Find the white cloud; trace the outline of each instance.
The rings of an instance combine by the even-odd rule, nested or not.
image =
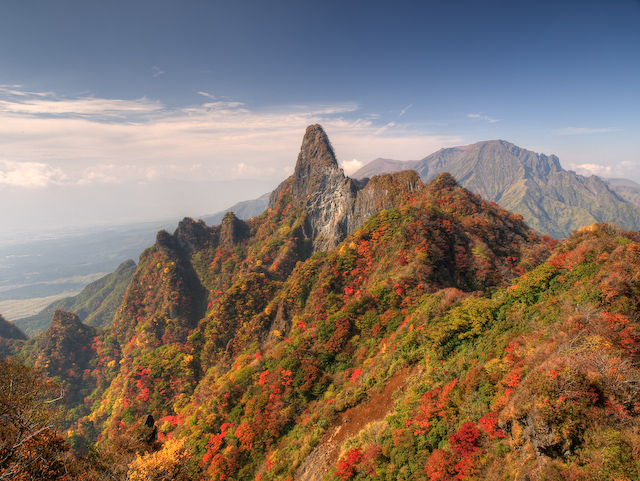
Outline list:
[[[600,133],[615,132],[621,131],[623,129],[611,128],[599,128],[577,127],[567,127],[563,128],[557,129],[552,132],[556,135],[587,135]]]
[[[62,183],[66,177],[60,169],[54,168],[44,163],[32,162],[20,162],[4,160],[0,160],[0,185],[23,187],[43,187],[52,184]]]
[[[42,185],[47,182],[83,184],[166,178],[189,180],[221,180],[242,177],[284,179],[293,169],[306,126],[316,123],[322,124],[334,145],[338,159],[406,158],[421,158],[441,148],[460,144],[461,138],[446,136],[429,136],[392,122],[381,128],[374,115],[359,115],[359,106],[354,103],[282,106],[276,108],[250,109],[245,103],[232,100],[219,100],[211,94],[199,92],[208,102],[177,109],[168,108],[160,102],[147,99],[128,100],[91,97],[64,98],[54,94],[29,92],[18,86],[0,87],[0,151],[7,161],[34,166],[29,185]]]
[[[578,164],[573,163],[569,163],[568,166],[570,170],[573,170],[577,173],[583,175],[595,175],[603,177],[610,177],[612,170],[612,166],[608,166],[590,163]]]
[[[165,72],[156,66],[152,66],[151,68],[155,71],[153,75],[153,77],[156,77],[164,74]]]
[[[358,170],[363,166],[363,162],[360,161],[356,159],[354,159],[350,161],[342,161],[340,165],[343,169],[345,174],[348,176],[354,173]]]
[[[494,119],[482,114],[474,113],[469,113],[468,115],[467,113],[467,118],[481,120],[485,121],[489,123],[495,123],[501,121],[498,119]]]
[[[636,178],[640,173],[640,162],[624,161],[619,163],[610,165],[605,165],[593,163],[584,163],[580,164],[574,163],[568,163],[568,168],[579,174],[588,176],[591,175],[596,175],[600,177],[611,178]]]

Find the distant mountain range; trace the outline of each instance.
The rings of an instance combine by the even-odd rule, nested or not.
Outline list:
[[[371,177],[382,174],[398,172],[404,170],[413,169],[419,161],[402,161],[390,159],[377,158],[360,168],[356,173],[351,176],[356,179],[362,179],[366,177]]]
[[[270,192],[269,192],[255,199],[248,200],[237,203],[227,209],[221,211],[214,214],[202,217],[202,220],[208,225],[214,225],[221,224],[224,217],[228,212],[233,212],[235,216],[242,220],[246,220],[259,215],[268,207]]]
[[[640,228],[640,186],[631,181],[615,179],[608,182],[596,176],[587,177],[563,169],[556,155],[547,156],[523,149],[503,140],[495,140],[476,143],[472,145],[442,149],[416,162],[403,162],[386,159],[377,159],[352,175],[356,179],[409,167],[417,172],[423,181],[428,181],[443,172],[450,172],[461,185],[488,200],[496,202],[507,209],[522,215],[527,224],[545,234],[558,238],[568,237],[571,232],[583,226],[598,222],[613,222],[632,231]]]

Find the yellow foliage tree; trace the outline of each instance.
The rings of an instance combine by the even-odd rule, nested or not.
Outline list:
[[[129,470],[127,479],[130,481],[185,481],[189,479],[186,472],[186,462],[188,457],[188,453],[184,446],[185,442],[184,438],[182,439],[171,439],[167,441],[159,451],[143,454],[138,454],[136,458],[129,464]]]

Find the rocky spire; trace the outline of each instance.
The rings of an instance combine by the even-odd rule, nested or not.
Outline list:
[[[328,187],[334,187],[335,182],[344,183],[346,178],[338,165],[333,149],[327,136],[323,129],[319,124],[308,126],[305,134],[297,161],[292,181],[292,192],[294,199],[303,201]]]
[[[344,175],[343,171],[339,166],[329,139],[321,126],[317,124],[308,127],[306,131],[293,175],[271,194],[270,207],[275,207],[280,192],[289,185],[294,202],[301,204],[307,212],[305,234],[312,239],[315,251],[327,250],[336,246],[347,235],[347,217],[350,213],[356,196],[357,189],[353,181]]]
[[[334,151],[326,134],[320,125],[316,124],[308,127],[305,133],[293,175],[279,186],[271,195],[269,208],[277,208],[278,200],[284,191],[289,189],[294,202],[303,206],[307,213],[305,221],[305,234],[313,241],[313,251],[328,250],[336,246],[351,232],[362,225],[370,215],[381,208],[391,208],[394,203],[391,199],[389,186],[383,184],[379,190],[376,183],[366,191],[366,196],[358,202],[360,191],[367,183],[360,185],[344,175],[343,170],[339,167]],[[410,182],[411,186],[404,186],[400,188],[410,190],[414,185]],[[394,182],[391,176],[389,182]]]

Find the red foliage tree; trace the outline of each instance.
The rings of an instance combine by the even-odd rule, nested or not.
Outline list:
[[[457,460],[451,451],[442,449],[435,449],[429,457],[425,466],[425,471],[429,477],[430,481],[454,481],[456,473],[455,465]]]
[[[355,476],[356,472],[356,468],[358,464],[363,459],[363,454],[360,448],[356,448],[351,450],[347,453],[346,457],[342,459],[338,462],[338,468],[333,474],[338,477],[343,481],[349,480]]]

